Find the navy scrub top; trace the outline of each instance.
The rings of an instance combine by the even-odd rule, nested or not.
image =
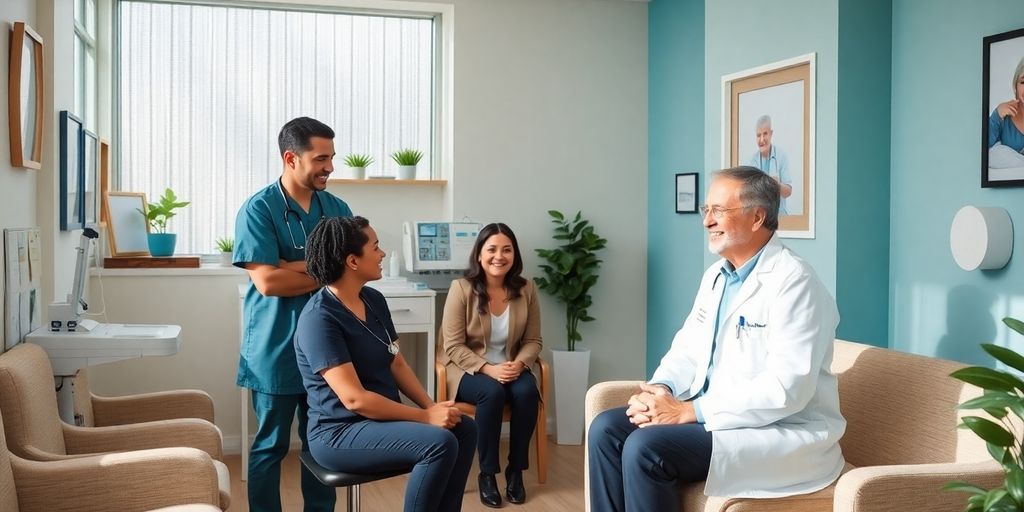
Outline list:
[[[360,294],[366,306],[366,323],[361,321],[345,308],[326,287],[314,294],[301,313],[295,335],[295,351],[299,369],[307,394],[309,409],[309,437],[312,438],[336,425],[364,420],[365,418],[347,409],[319,372],[351,362],[364,389],[378,394],[396,402],[400,402],[399,388],[391,372],[391,365],[396,356],[391,354],[386,343],[398,339],[386,301],[381,292],[365,286]]]
[[[298,317],[312,293],[291,297],[263,296],[250,281],[244,300],[242,344],[236,385],[264,393],[277,394],[303,394],[304,390],[296,363],[292,340]],[[306,241],[303,232],[310,233],[322,217],[352,216],[352,211],[343,200],[325,191],[315,191],[308,214],[289,196],[288,203],[294,213],[288,214],[289,222],[285,223],[285,199],[276,181],[250,197],[239,210],[236,220],[233,264],[242,268],[248,263],[279,265],[280,261],[300,261],[305,259],[305,249],[295,249],[296,245],[304,247]]]

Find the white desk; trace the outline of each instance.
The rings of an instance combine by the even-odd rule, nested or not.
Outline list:
[[[425,387],[431,398],[435,397],[435,318],[435,310],[434,303],[436,294],[435,290],[406,290],[396,291],[385,288],[380,290],[388,302],[389,309],[397,333],[425,333],[427,358]],[[246,482],[249,451],[248,429],[249,408],[250,410],[248,388],[241,388],[241,469],[241,480]],[[240,323],[244,321],[244,297],[250,283],[238,284],[240,311]],[[240,326],[240,343],[244,326]]]

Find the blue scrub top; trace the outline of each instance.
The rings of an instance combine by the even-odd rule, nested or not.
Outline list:
[[[308,293],[293,297],[263,296],[251,281],[244,297],[243,331],[236,385],[264,393],[277,394],[303,394],[304,390],[295,357],[292,340],[299,315],[312,293]],[[303,231],[310,233],[322,217],[352,216],[352,211],[343,200],[325,191],[316,192],[307,214],[292,198],[288,199],[290,207],[296,213],[289,214],[289,225],[284,222],[285,202],[277,181],[254,194],[240,208],[236,220],[233,265],[243,268],[248,263],[278,265],[280,260],[295,261],[305,260],[305,250],[294,248],[289,228],[297,246],[305,246]]]
[[[306,389],[309,408],[309,438],[312,439],[336,426],[366,419],[347,409],[319,372],[351,362],[364,389],[378,394],[396,402],[400,401],[399,388],[391,372],[391,366],[396,356],[391,354],[386,343],[398,339],[386,300],[380,292],[365,286],[360,294],[366,306],[366,321],[362,322],[344,307],[328,289],[323,288],[310,299],[300,315],[294,341],[297,363]]]

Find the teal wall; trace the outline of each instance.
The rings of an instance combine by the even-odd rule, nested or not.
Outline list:
[[[649,376],[669,346],[673,335],[690,309],[702,273],[704,248],[703,230],[698,214],[674,214],[674,175],[678,172],[702,172],[705,140],[703,121],[704,103],[704,0],[654,0],[649,7],[649,99],[648,272],[647,320],[648,324],[647,371]]]
[[[977,343],[992,341],[1024,351],[1024,338],[1010,332],[999,320],[1006,315],[1024,317],[1024,266],[1019,261],[1024,210],[1024,189],[980,189],[982,37],[1024,27],[1024,5],[1018,0],[987,0],[979,3],[956,0],[898,0],[893,5],[892,55],[891,248],[890,334],[892,348],[973,363],[989,362]],[[956,266],[950,253],[948,240],[951,221],[959,207],[967,205],[1004,207],[1016,222],[1014,245],[1018,253],[1003,270],[964,272]]]
[[[837,137],[836,300],[842,319],[837,330],[837,337],[886,347],[888,343],[890,137],[890,97],[892,0],[839,0],[839,49]]]

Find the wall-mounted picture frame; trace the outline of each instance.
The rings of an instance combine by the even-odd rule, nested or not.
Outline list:
[[[982,119],[981,186],[985,188],[994,187],[1024,187],[1024,28],[1020,29],[989,36],[983,38],[982,107]]]
[[[103,193],[103,207],[106,211],[108,236],[110,252],[113,257],[126,256],[145,256],[150,254],[148,244],[148,230],[149,226],[142,212],[146,210],[147,206],[145,194],[137,192],[116,192],[108,191]]]
[[[675,176],[675,213],[697,213],[699,205],[699,173],[677,173]]]
[[[815,118],[815,71],[816,55],[812,53],[727,75],[722,77],[722,167],[749,166],[756,167],[779,181],[781,190],[778,235],[785,238],[800,238],[811,239],[815,238],[815,154],[814,150]]]
[[[83,182],[84,162],[84,131],[81,119],[67,111],[61,111],[59,121],[60,128],[59,169],[60,178],[59,193],[60,202],[59,223],[60,230],[65,231],[83,228],[84,206],[83,202],[84,190]]]
[[[103,194],[110,190],[110,168],[111,150],[110,141],[104,138],[100,138],[99,143],[99,179],[100,185],[98,194],[101,202],[100,215],[100,219],[101,223],[107,221],[107,216],[106,209],[102,207],[102,202]]]
[[[41,169],[41,164],[44,117],[43,111],[44,97],[43,38],[23,22],[14,22],[11,28],[8,92],[9,132],[11,161],[13,167],[20,168]]]
[[[82,187],[83,201],[83,222],[86,227],[98,227],[101,204],[99,173],[99,140],[96,134],[88,130],[83,130],[83,177]]]

